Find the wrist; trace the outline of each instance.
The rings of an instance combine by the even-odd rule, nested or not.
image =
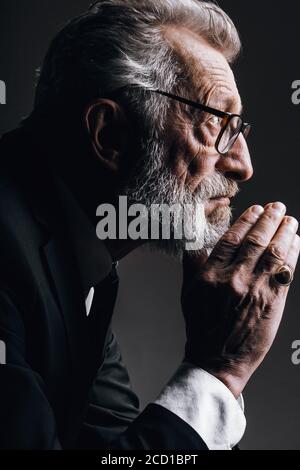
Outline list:
[[[247,374],[236,371],[231,368],[227,368],[219,364],[212,364],[211,361],[197,361],[186,355],[184,359],[182,364],[189,364],[195,367],[200,368],[216,378],[226,386],[236,399],[242,394],[247,383],[250,377],[246,381]]]

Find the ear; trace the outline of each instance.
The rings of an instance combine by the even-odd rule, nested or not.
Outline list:
[[[115,172],[119,171],[122,157],[125,150],[128,146],[127,137],[129,135],[127,119],[121,107],[114,101],[106,99],[98,99],[87,106],[84,113],[84,121],[85,127],[89,135],[90,141],[97,158],[110,170]]]

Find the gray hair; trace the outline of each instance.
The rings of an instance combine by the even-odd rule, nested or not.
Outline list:
[[[87,11],[69,23],[52,42],[41,71],[36,92],[35,108],[45,107],[54,100],[63,101],[66,96],[77,96],[84,100],[94,97],[102,97],[124,87],[122,94],[135,112],[143,115],[144,119],[155,123],[158,128],[162,128],[168,104],[166,99],[154,93],[144,93],[148,89],[161,89],[171,92],[181,84],[187,86],[184,79],[186,72],[172,48],[163,35],[163,27],[167,25],[179,25],[187,28],[198,34],[214,47],[222,52],[230,64],[240,52],[240,39],[234,24],[225,12],[213,2],[198,0],[103,0],[97,2]]]

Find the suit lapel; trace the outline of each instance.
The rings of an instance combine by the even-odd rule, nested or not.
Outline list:
[[[89,318],[86,315],[85,300],[76,264],[65,244],[60,241],[52,240],[44,248],[44,255],[48,268],[53,292],[63,316],[71,355],[73,384],[71,386],[72,393],[69,399],[69,405],[66,411],[67,433],[68,437],[66,438],[67,446],[73,447],[85,415],[89,391],[97,372],[104,360],[105,345],[117,293],[118,281],[112,274],[103,281],[98,299],[96,295]]]
[[[57,301],[62,314],[67,334],[68,341],[72,362],[74,375],[76,375],[84,369],[86,345],[83,343],[86,337],[85,334],[86,327],[85,318],[85,300],[76,264],[69,251],[69,247],[61,240],[51,239],[44,248],[44,254],[50,276],[52,289]]]
[[[93,369],[92,364],[95,360],[91,355],[91,343],[97,341],[98,349],[103,345],[104,336],[102,330],[106,330],[110,319],[106,319],[105,308],[100,308],[98,312],[99,317],[97,327],[91,331],[87,319],[85,307],[86,288],[83,284],[81,273],[80,259],[89,260],[88,270],[92,273],[89,280],[93,284],[88,287],[93,287],[107,277],[112,268],[112,260],[100,241],[96,237],[94,229],[90,227],[87,220],[77,208],[67,191],[63,189],[55,176],[50,177],[48,172],[47,186],[38,192],[44,195],[44,199],[35,204],[35,216],[39,218],[47,228],[48,236],[47,241],[43,249],[44,260],[50,277],[52,290],[62,313],[67,333],[74,373],[81,378],[87,377]],[[73,223],[87,234],[78,250],[74,244],[76,237],[73,232]],[[79,257],[75,255],[76,249],[80,252]],[[96,364],[99,364],[99,353]],[[94,271],[89,267],[94,265]],[[113,311],[109,311],[110,317]]]
[[[111,319],[112,307],[106,310],[100,305],[96,321],[87,321],[85,306],[85,288],[82,283],[78,261],[74,254],[69,223],[66,222],[66,213],[71,211],[72,207],[65,207],[63,203],[66,195],[61,196],[58,178],[51,165],[47,165],[47,159],[41,158],[42,150],[32,142],[32,136],[22,132],[18,141],[17,152],[23,155],[25,147],[27,158],[18,160],[18,175],[20,187],[24,189],[24,193],[33,216],[40,226],[43,240],[41,248],[42,259],[52,293],[60,310],[65,327],[72,367],[73,382],[70,386],[69,406],[66,410],[66,417],[69,427],[69,440],[71,445],[81,424],[84,410],[84,405],[88,397],[88,390],[101,360],[101,351],[104,345],[107,329]],[[97,283],[106,278],[111,268],[111,260],[103,246],[95,242],[94,251],[87,259],[94,259],[95,265],[103,268],[101,273],[91,273],[91,281]],[[75,215],[75,222],[81,231],[82,223]],[[89,239],[85,245],[90,245]],[[107,283],[107,296],[109,287]],[[111,290],[112,295],[115,289]]]

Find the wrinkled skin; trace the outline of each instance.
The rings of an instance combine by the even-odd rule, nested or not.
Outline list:
[[[194,259],[187,257],[184,262],[184,284],[182,294],[182,306],[186,325],[187,339],[185,360],[204,368],[224,382],[235,396],[239,396],[253,373],[261,363],[272,345],[280,324],[289,288],[279,286],[272,281],[272,275],[282,264],[288,264],[294,271],[299,256],[300,244],[297,232],[299,223],[294,219],[286,216],[286,208],[281,204],[267,206],[262,216],[262,207],[256,206],[246,211],[220,242],[208,259]],[[207,116],[197,128],[191,126],[180,113],[176,114],[176,106],[172,102],[165,133],[170,149],[166,156],[167,162],[172,168],[180,183],[195,192],[203,180],[217,172],[239,184],[249,180],[254,175],[249,152],[244,136],[240,136],[226,157],[219,155],[215,148],[215,143],[222,124],[212,116]],[[176,52],[180,61],[185,65],[190,99],[203,101],[212,107],[234,113],[241,113],[241,101],[232,71],[224,55],[195,34],[185,29],[166,27],[164,35]],[[128,160],[128,149],[132,149],[132,137],[134,133],[124,110],[117,103],[110,100],[99,99],[87,107],[85,119],[91,146],[101,166],[118,175],[123,162]],[[117,260],[137,247],[137,243],[129,240],[108,241],[108,246],[113,258]],[[216,220],[223,210],[229,209],[219,197],[206,202],[205,211],[207,217]],[[255,211],[260,209],[260,215],[255,215]],[[120,136],[116,147],[116,135]],[[99,174],[99,188],[101,183]]]
[[[249,209],[224,236],[206,262],[199,260],[193,262],[187,261],[185,265],[185,278],[182,296],[182,303],[186,321],[187,331],[186,360],[207,370],[224,382],[236,397],[240,395],[251,376],[263,360],[273,343],[281,321],[289,289],[274,282],[272,276],[284,263],[294,270],[296,266],[300,248],[300,238],[296,234],[299,224],[294,218],[284,216],[285,208],[282,204],[267,205],[263,216],[257,216],[255,211],[260,209],[258,205]]]

